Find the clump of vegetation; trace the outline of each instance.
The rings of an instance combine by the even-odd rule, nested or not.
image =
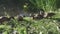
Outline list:
[[[29,18],[27,19],[25,18],[26,20],[25,21],[18,21],[18,20],[14,20],[13,19],[10,22],[8,22],[8,24],[0,25],[0,28],[1,30],[0,31],[3,32],[4,34],[13,33],[14,31],[17,31],[17,33],[19,33],[19,34],[59,34],[60,33],[60,31],[59,31],[59,26],[58,25],[59,25],[56,20],[52,20],[52,19],[42,19],[42,20],[28,20]],[[2,29],[4,29],[2,30]],[[13,30],[12,30],[13,29]],[[11,32],[12,31],[12,32]]]
[[[30,2],[29,6],[32,10],[31,6],[32,8],[32,6],[36,8],[33,8],[33,11],[35,9],[36,10],[41,8],[45,10],[46,11],[52,11],[53,9],[53,12],[56,8],[56,0],[29,0]]]

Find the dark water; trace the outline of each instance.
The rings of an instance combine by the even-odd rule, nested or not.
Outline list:
[[[7,8],[3,7],[1,8],[0,6],[0,16],[5,16],[7,14],[11,16],[14,16],[24,13],[24,11],[20,9],[14,8]]]

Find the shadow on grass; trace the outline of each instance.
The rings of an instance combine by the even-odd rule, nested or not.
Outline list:
[[[54,20],[58,20],[56,21],[60,22],[60,18],[52,18]]]
[[[56,20],[59,22],[60,22],[60,18],[51,18],[49,19]]]

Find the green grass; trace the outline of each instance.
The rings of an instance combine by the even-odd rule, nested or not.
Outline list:
[[[11,20],[12,21],[8,22],[9,24],[0,25],[0,31],[4,31],[3,32],[3,34],[9,34],[7,33],[11,32],[12,28],[11,25],[14,24],[13,30],[14,29],[15,30],[20,34],[27,34],[27,29],[25,29],[29,26],[28,30],[29,29],[28,33],[29,32],[33,34],[40,34],[38,33],[45,34],[60,34],[60,32],[58,26],[59,25],[57,21],[56,20],[48,19],[35,20],[30,19],[30,17],[25,17],[24,19],[27,21],[23,21]],[[10,23],[11,23],[11,24],[10,25]],[[3,30],[1,30],[1,29],[2,29]]]

